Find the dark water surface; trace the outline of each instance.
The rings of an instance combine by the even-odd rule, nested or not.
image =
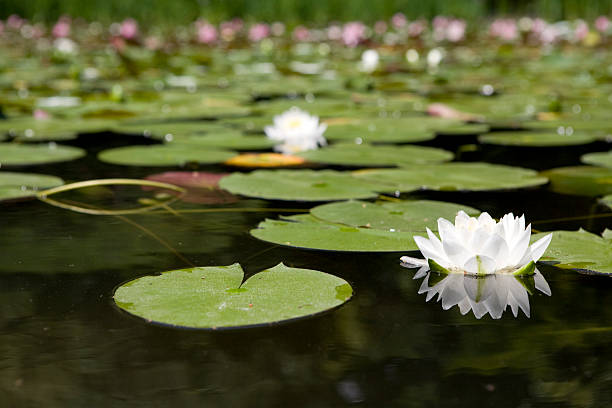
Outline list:
[[[514,317],[509,308],[500,320],[460,314],[457,306],[447,310],[417,293],[422,281],[413,279],[414,271],[399,266],[399,254],[352,254],[283,248],[253,239],[247,232],[261,221],[284,213],[269,208],[308,208],[303,204],[244,199],[223,208],[236,208],[235,212],[172,213],[164,210],[122,217],[79,214],[35,201],[2,204],[0,246],[0,406],[15,407],[207,406],[290,407],[366,406],[499,407],[603,407],[612,405],[612,282],[607,277],[589,276],[545,266],[539,268],[553,291],[551,297],[539,293],[530,297],[532,317]],[[248,275],[279,263],[323,271],[346,278],[354,287],[355,297],[340,309],[318,317],[274,327],[225,331],[180,330],[150,325],[119,310],[111,300],[115,286],[139,276],[188,266],[188,262],[202,266],[241,263]],[[538,231],[585,228],[598,234],[611,223],[609,217],[556,222],[557,218],[603,213],[593,199],[555,194],[542,188],[510,193],[434,193],[421,196],[472,205],[498,217],[509,211],[524,213]],[[98,135],[82,137],[72,144],[88,147],[91,154],[82,160],[50,166],[28,167],[28,171],[53,174],[70,181],[112,177],[141,177],[171,169],[126,168],[99,163],[92,154],[103,145],[131,144],[135,141]],[[535,149],[515,148],[500,150],[486,149],[460,158],[542,168],[542,159]],[[566,148],[552,154],[545,167],[579,164],[580,149]],[[115,194],[112,204],[120,206],[134,199],[135,191]],[[221,207],[176,203],[175,210]],[[220,166],[200,168],[206,171],[228,171]]]

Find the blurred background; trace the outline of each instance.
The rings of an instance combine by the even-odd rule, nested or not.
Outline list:
[[[283,21],[289,25],[301,23],[323,24],[333,20],[338,21],[360,20],[366,22],[387,19],[397,12],[402,12],[409,18],[431,18],[437,15],[449,15],[470,20],[476,20],[500,15],[517,16],[531,15],[550,20],[557,20],[581,18],[590,19],[612,12],[612,0],[592,0],[588,1],[568,0],[380,0],[331,0],[314,2],[310,0],[147,0],[136,1],[116,0],[89,0],[84,8],[83,0],[0,0],[0,19],[5,19],[13,13],[34,21],[54,21],[62,15],[66,15],[104,22],[131,17],[143,22],[150,22],[154,24],[168,24],[187,23],[199,18],[214,22],[235,17],[243,18],[248,21]]]

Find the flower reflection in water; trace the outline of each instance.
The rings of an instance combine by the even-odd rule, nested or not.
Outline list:
[[[447,310],[457,305],[462,315],[473,312],[476,318],[480,319],[488,313],[493,319],[499,319],[509,305],[514,316],[518,318],[519,308],[528,317],[530,317],[529,295],[533,295],[538,291],[550,296],[551,292],[549,285],[541,273],[536,270],[531,276],[515,276],[511,274],[499,274],[480,276],[456,273],[446,274],[438,274],[423,266],[416,274],[414,279],[424,278],[418,292],[420,294],[426,293],[426,302],[438,294],[437,300],[441,301],[443,310]]]

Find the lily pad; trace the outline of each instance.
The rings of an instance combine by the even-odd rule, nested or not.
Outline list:
[[[461,124],[453,126],[449,126],[435,131],[438,135],[449,136],[472,135],[477,135],[487,133],[490,129],[489,124],[470,123],[466,124]]]
[[[336,165],[370,167],[401,166],[407,164],[413,164],[436,163],[452,160],[454,155],[450,152],[440,149],[428,147],[414,146],[379,146],[352,144],[339,144],[315,150],[299,153],[298,155],[310,161],[315,162]]]
[[[230,151],[205,148],[197,148],[193,146],[185,145],[160,145],[156,146],[130,146],[106,150],[99,153],[98,159],[104,162],[115,164],[133,166],[182,166],[188,163],[195,163],[206,164],[222,162],[234,156],[237,153]]]
[[[296,166],[306,163],[304,158],[292,155],[287,155],[276,153],[245,153],[233,157],[225,162],[226,165],[247,168],[261,168],[284,167]]]
[[[605,196],[599,201],[603,204],[612,209],[612,194]]]
[[[547,170],[540,174],[550,179],[550,189],[555,192],[566,194],[592,196],[596,196],[612,194],[612,168],[589,166],[572,166],[570,167],[564,167]]]
[[[333,141],[338,140],[366,142],[367,143],[400,143],[419,142],[433,139],[435,136],[435,132],[428,127],[428,117],[419,118],[393,119],[361,119],[345,124],[329,124],[324,136],[326,138]]]
[[[4,200],[22,198],[35,196],[38,190],[56,187],[64,184],[62,179],[54,176],[39,174],[8,172],[0,172],[0,200]]]
[[[43,119],[39,120],[31,118],[20,118],[0,122],[0,133],[8,135],[20,142],[60,141],[75,139],[81,133],[93,133],[103,131],[109,127],[108,122],[100,121],[75,119],[71,120],[61,119]]]
[[[199,267],[165,272],[157,276],[147,276],[125,283],[115,291],[114,300],[120,308],[149,322],[179,327],[215,329],[230,328],[241,328],[274,324],[312,316],[338,307],[352,298],[352,287],[344,279],[319,271],[287,267],[282,264],[255,274],[243,282],[244,272],[239,264],[215,267]]]
[[[276,200],[299,201],[325,201],[344,200],[354,198],[373,198],[377,196],[375,184],[360,180],[355,178],[349,173],[327,170],[320,171],[306,170],[258,170],[247,174],[235,173],[221,180],[220,186],[232,193],[252,197]]]
[[[602,152],[592,153],[586,154],[581,157],[581,161],[585,163],[598,166],[602,166],[612,168],[612,150],[606,152]]]
[[[222,133],[220,132],[207,135],[178,135],[172,138],[171,144],[176,145],[190,145],[196,147],[208,147],[223,148],[239,150],[265,150],[273,147],[276,143],[262,135],[253,135],[249,136],[237,131],[228,130]]]
[[[498,145],[519,146],[545,147],[550,146],[565,146],[587,144],[595,141],[597,138],[591,134],[578,132],[570,134],[560,134],[554,131],[545,132],[545,131],[532,132],[526,131],[519,131],[517,132],[498,132],[486,134],[479,137],[480,143],[485,143]]]
[[[527,169],[479,162],[471,163],[453,163],[407,166],[400,169],[378,169],[357,171],[353,173],[356,178],[378,184],[378,191],[394,191],[407,192],[421,189],[430,190],[453,191],[489,191],[513,189],[537,186],[547,183],[548,179],[539,175],[535,171]]]
[[[553,231],[553,238],[541,261],[551,261],[555,263],[555,266],[567,269],[572,269],[582,273],[593,274],[612,274],[612,240],[608,233],[603,236],[604,237],[582,230],[576,231]],[[532,238],[534,241],[549,233],[536,234]]]
[[[52,142],[47,144],[30,144],[4,143],[0,144],[0,165],[4,166],[27,165],[35,165],[74,160],[83,156],[87,153],[82,149],[69,146],[61,146]]]
[[[437,222],[438,217],[453,218],[460,209],[476,216],[479,211],[472,208],[451,203],[428,201],[407,201],[392,203],[376,204],[356,201],[321,205],[312,209],[310,214],[285,217],[281,220],[266,220],[260,223],[256,229],[251,230],[251,235],[259,239],[281,245],[303,248],[324,250],[358,252],[397,252],[418,250],[413,238],[415,234],[424,234],[427,226],[437,232]]]

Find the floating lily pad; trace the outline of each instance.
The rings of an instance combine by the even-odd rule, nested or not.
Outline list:
[[[281,245],[303,248],[325,250],[359,252],[397,252],[417,250],[413,237],[418,234],[426,234],[426,226],[437,232],[437,221],[438,217],[453,218],[459,210],[463,210],[474,216],[480,211],[472,208],[450,203],[430,201],[406,201],[395,203],[376,204],[357,201],[328,204],[313,208],[310,214],[285,217],[281,220],[266,220],[260,223],[256,229],[251,230],[251,235],[259,239]]]
[[[262,168],[283,167],[296,166],[306,163],[304,158],[292,155],[287,155],[276,153],[245,153],[234,157],[226,161],[225,164],[227,165],[246,168]]]
[[[544,184],[548,181],[546,177],[539,176],[537,172],[528,169],[477,162],[473,163],[462,163],[457,162],[452,163],[411,166],[400,169],[378,169],[357,171],[353,173],[356,178],[378,184],[378,191],[394,191],[407,192],[421,189],[430,190],[453,191],[488,191],[514,189],[537,186]]]
[[[612,194],[612,168],[589,166],[573,166],[571,167],[564,167],[547,170],[540,174],[550,179],[550,187],[552,191],[565,194],[592,196],[596,196]]]
[[[192,121],[170,122],[152,122],[154,123],[139,121],[127,122],[123,122],[113,127],[112,130],[117,133],[139,135],[165,141],[172,141],[179,137],[190,135],[208,135],[223,132],[232,132],[229,128],[221,125],[214,121],[190,120]]]
[[[61,146],[52,142],[47,144],[30,144],[4,143],[0,144],[0,165],[4,166],[19,165],[35,165],[74,160],[87,154],[83,149],[69,146]]]
[[[582,230],[576,231],[553,231],[553,238],[548,248],[544,254],[542,261],[552,261],[558,267],[577,270],[578,272],[590,274],[612,274],[612,239],[607,232],[604,237]],[[536,234],[532,237],[534,241],[549,233]]]
[[[364,119],[345,124],[330,124],[323,136],[329,140],[339,140],[356,141],[370,143],[404,143],[425,141],[433,139],[435,135],[434,131],[430,129],[427,117],[420,118],[392,119]]]
[[[277,143],[261,135],[245,135],[240,132],[228,130],[222,133],[215,133],[208,135],[180,135],[176,136],[171,139],[171,144],[176,145],[191,145],[195,147],[211,147],[232,149],[239,150],[263,150],[272,148]]]
[[[447,127],[436,130],[437,134],[447,136],[474,135],[477,135],[487,133],[490,129],[489,125],[485,124],[473,123],[474,124],[461,124]]]
[[[585,163],[598,166],[602,166],[612,168],[612,150],[606,152],[590,153],[582,156],[581,161]]]
[[[106,130],[109,126],[108,122],[76,119],[71,120],[61,119],[43,119],[39,120],[31,118],[19,118],[0,122],[0,133],[8,135],[20,142],[60,141],[75,139],[79,133],[93,133]]]
[[[222,162],[234,156],[237,153],[230,151],[205,148],[197,148],[193,146],[185,145],[160,145],[156,146],[130,146],[106,150],[99,153],[98,158],[102,161],[113,164],[136,166],[182,166],[188,163],[195,163],[206,164]]]
[[[612,209],[612,194],[605,196],[599,201],[603,204]]]
[[[560,134],[554,131],[545,132],[543,131],[536,132],[522,131],[517,132],[497,132],[483,135],[478,138],[481,143],[485,143],[498,145],[519,146],[532,146],[537,147],[578,145],[591,143],[597,139],[594,135],[578,132],[570,134]]]
[[[373,198],[377,196],[376,185],[356,179],[349,173],[327,170],[320,171],[306,170],[258,170],[248,174],[235,173],[221,181],[219,186],[235,194],[266,199],[297,201],[327,201],[342,200],[354,198]]]
[[[38,190],[56,187],[64,184],[62,179],[54,176],[38,174],[7,172],[0,172],[0,200],[4,200],[22,198],[35,196]]]
[[[240,328],[274,324],[315,315],[338,307],[352,298],[352,287],[344,279],[315,270],[291,268],[281,264],[253,275],[243,283],[244,273],[239,263],[228,266],[212,267],[201,267],[165,272],[157,276],[147,276],[125,283],[115,291],[114,300],[120,308],[149,322],[180,327],[215,329],[228,328]]]
[[[436,148],[416,146],[380,146],[349,144],[340,144],[309,151],[297,154],[313,162],[337,165],[368,167],[401,166],[407,164],[417,164],[442,162],[452,160],[453,156],[451,152]]]

